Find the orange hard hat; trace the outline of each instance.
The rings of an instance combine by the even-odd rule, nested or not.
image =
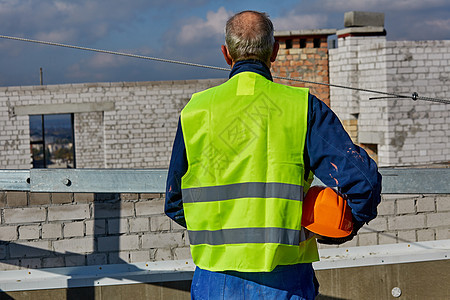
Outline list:
[[[332,189],[328,187],[314,186],[309,189],[303,202],[302,211],[302,218],[301,225],[312,232],[327,237],[340,238],[345,237],[351,234],[353,227],[353,223],[351,209],[348,205],[346,200]]]

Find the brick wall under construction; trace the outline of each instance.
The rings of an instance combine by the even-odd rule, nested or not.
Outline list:
[[[224,79],[144,82],[93,83],[53,85],[43,86],[0,87],[0,126],[3,130],[0,136],[0,169],[31,169],[30,134],[30,115],[36,115],[38,110],[53,113],[74,113],[74,131],[76,168],[167,168],[180,112],[193,93],[197,92],[222,83]]]
[[[153,261],[158,261],[189,258],[189,249],[185,229],[176,224],[163,214],[163,194],[104,194],[82,193],[37,193],[8,191],[0,193],[1,218],[0,231],[0,270],[27,268],[38,268],[114,264]]]
[[[57,193],[43,193],[6,191],[0,193],[0,270],[115,264],[184,259],[190,258],[189,245],[186,231],[163,214],[164,194],[129,194]],[[387,244],[450,239],[450,195],[390,195],[384,194],[378,210],[378,217],[360,230],[358,237],[338,247],[346,247]],[[320,246],[327,249],[332,246]]]
[[[329,83],[328,52],[327,36],[316,36],[300,37],[296,36],[292,37],[288,36],[282,36],[276,37],[280,44],[280,49],[276,60],[272,66],[273,75],[277,76],[293,78],[323,83]],[[273,81],[292,86],[305,87],[309,88],[311,93],[315,95],[329,106],[330,102],[330,92],[328,86],[307,84],[299,82],[276,79]]]
[[[355,143],[363,144],[376,158],[380,166],[409,166],[450,162],[450,116],[449,105],[421,100],[414,101],[410,98],[398,98],[366,92],[332,87],[330,91],[331,95],[331,107],[339,117]],[[416,91],[420,96],[447,99],[450,91],[448,72],[450,65],[450,41],[386,41],[385,36],[346,36],[338,39],[339,47],[335,49],[330,49],[330,83],[409,96]]]

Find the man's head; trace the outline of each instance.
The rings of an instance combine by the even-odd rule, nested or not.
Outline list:
[[[222,46],[222,51],[228,64],[232,65],[236,62],[247,59],[256,59],[266,63],[270,68],[270,63],[275,60],[279,45],[275,41],[273,34],[274,31],[272,23],[266,14],[254,11],[244,11],[236,14],[227,21],[225,37],[226,46]]]

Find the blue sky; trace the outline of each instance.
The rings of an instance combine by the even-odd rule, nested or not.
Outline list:
[[[369,11],[385,13],[385,24],[388,40],[450,40],[450,0],[356,0],[252,1],[162,0],[24,0],[0,0],[0,34],[83,46],[225,67],[219,46],[223,43],[223,28],[228,17],[238,11],[250,9],[268,12],[277,30],[290,30],[331,28],[342,29],[345,11]],[[170,80],[227,77],[226,72],[209,70],[68,49],[0,39],[0,86],[39,85],[39,68],[43,67],[45,84],[92,82],[138,81]]]

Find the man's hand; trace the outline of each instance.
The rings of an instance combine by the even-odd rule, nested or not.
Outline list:
[[[361,222],[354,221],[353,228],[351,234],[345,237],[339,238],[333,238],[331,237],[319,236],[316,241],[322,244],[333,245],[338,245],[342,244],[351,240],[356,236],[358,231],[364,224],[365,223]]]

